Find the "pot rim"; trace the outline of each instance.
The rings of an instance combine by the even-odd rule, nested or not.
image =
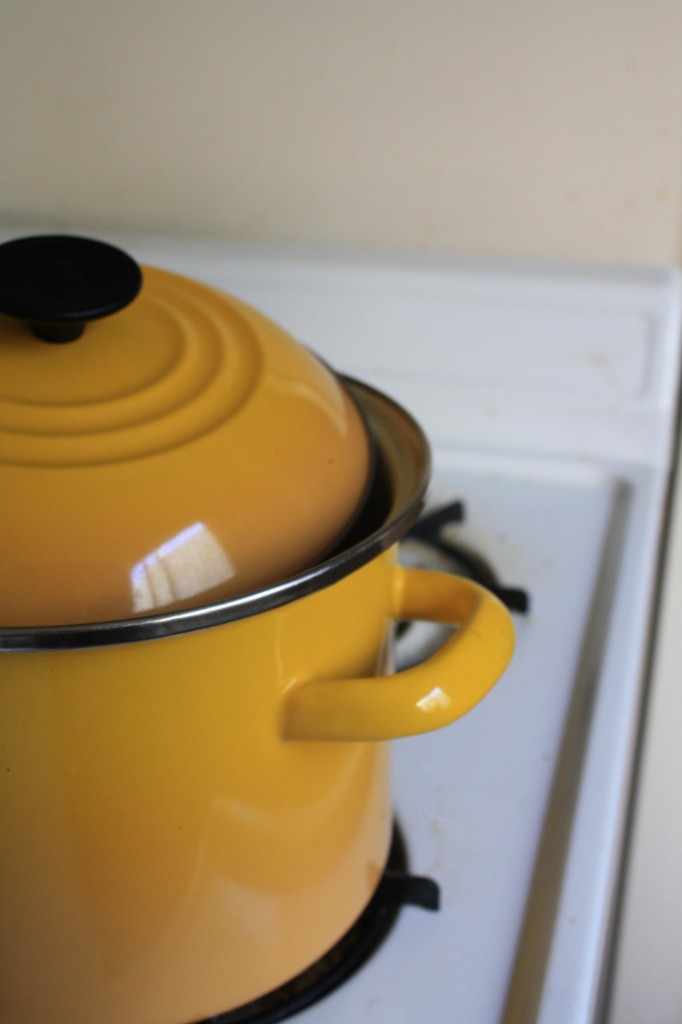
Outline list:
[[[414,481],[407,493],[394,498],[392,507],[379,525],[357,540],[348,542],[327,558],[284,580],[248,593],[213,603],[149,616],[69,625],[29,627],[0,627],[0,651],[70,650],[124,644],[183,634],[226,624],[269,611],[334,584],[363,566],[399,541],[418,517],[423,507],[431,469],[430,448],[423,430],[412,416],[394,400],[372,386],[350,377],[338,375],[364,413],[370,425],[381,425],[380,405],[384,405],[410,435]],[[379,437],[375,437],[378,464],[382,460],[390,473],[391,458]]]

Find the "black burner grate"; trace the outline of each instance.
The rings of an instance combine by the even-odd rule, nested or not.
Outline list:
[[[249,1004],[205,1020],[200,1024],[276,1024],[289,1018],[322,999],[341,985],[365,963],[388,935],[403,905],[410,904],[433,910],[439,909],[440,895],[438,884],[430,879],[408,874],[406,850],[401,834],[396,826],[385,872],[374,896],[357,921],[332,949],[313,965],[286,984]]]
[[[455,501],[436,509],[422,517],[409,531],[407,538],[417,540],[431,547],[445,557],[454,569],[468,576],[488,589],[507,605],[510,611],[524,614],[528,612],[530,607],[530,599],[527,591],[520,588],[507,586],[500,583],[493,568],[481,554],[446,536],[446,527],[463,522],[465,515],[465,504],[461,501]]]

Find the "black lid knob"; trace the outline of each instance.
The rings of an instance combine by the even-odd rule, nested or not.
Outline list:
[[[87,322],[115,313],[134,300],[141,288],[142,274],[139,266],[131,257],[118,248],[93,239],[63,235],[45,235],[17,239],[0,245],[0,312],[29,322],[34,335],[44,341],[61,342],[74,340],[81,335]]]

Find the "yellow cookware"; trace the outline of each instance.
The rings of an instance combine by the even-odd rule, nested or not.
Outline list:
[[[495,684],[512,654],[513,633],[508,613],[493,596],[470,581],[443,574],[403,568],[396,560],[396,545],[420,510],[428,477],[428,448],[418,425],[390,399],[358,383],[346,382],[376,444],[379,467],[362,517],[337,553],[284,579],[236,597],[134,617],[70,624],[11,624],[0,629],[0,1020],[18,1024],[173,1024],[200,1020],[244,1004],[288,980],[326,951],[357,918],[375,891],[386,860],[391,828],[387,739],[437,728],[465,714]],[[392,675],[392,627],[406,617],[454,624],[458,628],[435,654],[416,667]]]

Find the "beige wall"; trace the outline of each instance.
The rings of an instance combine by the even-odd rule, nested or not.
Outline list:
[[[674,0],[114,0],[0,0],[0,218],[40,220],[45,226],[118,227],[277,240],[637,262],[679,262],[682,257],[682,2]]]

